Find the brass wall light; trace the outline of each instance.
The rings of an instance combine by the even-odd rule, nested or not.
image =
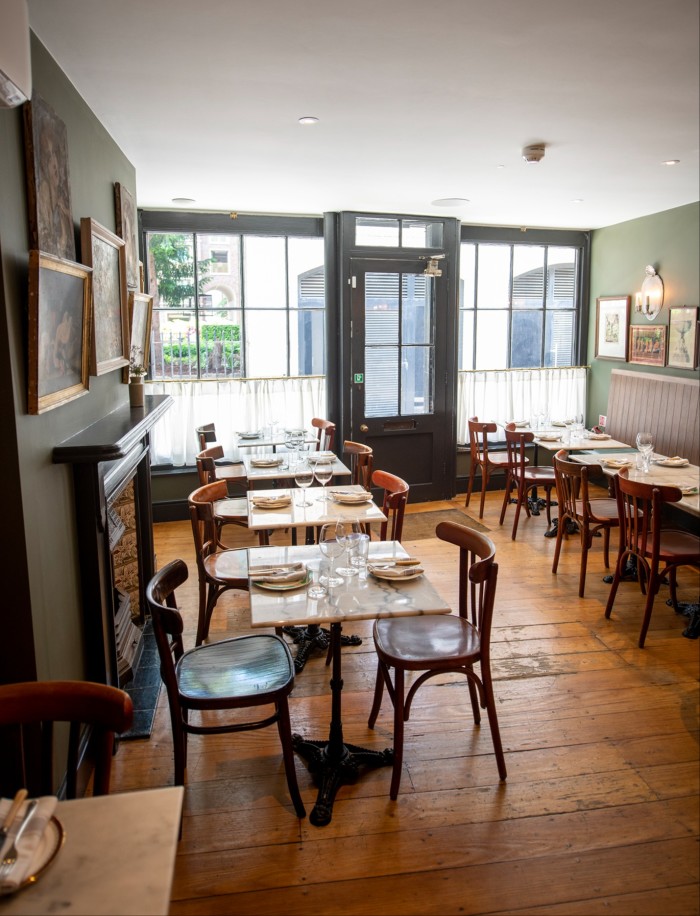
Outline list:
[[[636,293],[635,304],[635,310],[645,315],[649,321],[654,320],[662,308],[664,295],[663,282],[652,265],[647,265],[645,269],[646,276],[642,284],[641,291]]]

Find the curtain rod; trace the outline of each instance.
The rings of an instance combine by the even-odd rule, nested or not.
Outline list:
[[[225,382],[269,381],[292,381],[304,380],[325,379],[326,375],[314,375],[310,376],[292,376],[270,377],[230,377],[208,378],[198,378],[194,377],[180,378],[169,377],[145,379],[146,383],[167,382],[176,382],[191,383],[198,382],[202,383]]]
[[[458,370],[458,373],[468,374],[504,372],[530,372],[553,371],[580,369],[591,369],[590,365],[585,365],[581,366],[549,367],[530,367],[503,369],[486,369]]]

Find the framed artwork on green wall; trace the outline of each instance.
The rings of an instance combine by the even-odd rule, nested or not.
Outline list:
[[[666,325],[635,325],[630,328],[629,362],[654,366],[664,366],[666,355],[666,335],[667,329]]]
[[[628,330],[630,315],[631,296],[618,296],[614,297],[597,297],[596,328],[596,337],[595,358],[626,361],[628,353]]]
[[[698,311],[696,307],[673,307],[669,309],[668,351],[666,366],[671,367],[692,370],[697,362],[697,317]]]

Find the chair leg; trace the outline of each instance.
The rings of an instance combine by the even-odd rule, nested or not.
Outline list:
[[[552,571],[553,575],[557,573],[559,559],[563,540],[569,520],[569,516],[562,513],[559,517],[557,528],[554,556],[553,558]]]
[[[390,798],[395,801],[398,794],[402,772],[404,729],[404,669],[395,668],[394,691],[394,755],[392,776],[390,790]]]
[[[372,708],[368,720],[368,727],[373,730],[382,703],[384,684],[384,676],[383,672],[384,666],[382,660],[378,660],[374,695]]]
[[[490,670],[490,666],[482,661],[481,666],[482,677],[487,711],[499,776],[502,781],[505,781],[507,777],[507,772],[500,734],[497,715],[496,706]]]
[[[609,554],[610,532],[610,528],[607,526],[603,528],[603,542],[604,564],[606,568],[609,568]]]
[[[529,508],[527,505],[527,492],[522,490],[520,486],[518,486],[518,495],[514,518],[511,537],[514,541],[516,537],[520,514],[523,501],[525,502],[526,513],[529,517]]]
[[[618,556],[612,583],[605,611],[605,618],[610,619],[611,614],[618,587],[622,577],[622,573],[627,557],[631,555],[629,551],[623,550]]]
[[[470,461],[470,473],[469,475],[467,492],[465,502],[465,507],[469,506],[472,493],[473,486],[475,475],[475,468],[474,463]]]
[[[648,573],[647,590],[644,614],[638,642],[639,648],[643,648],[649,626],[656,594],[658,593],[660,584],[659,563],[658,558],[650,564]],[[638,574],[641,574],[641,569],[638,563]]]
[[[187,733],[184,729],[181,722],[177,721],[174,716],[171,716],[173,741],[174,763],[174,775],[175,785],[185,786],[185,779],[187,748]]]
[[[485,502],[485,495],[489,477],[488,468],[484,465],[482,465],[482,477],[481,492],[480,507],[479,518],[483,518]]]
[[[512,480],[509,471],[506,476],[506,483],[504,496],[499,523],[501,525],[503,525],[508,504],[509,504],[510,494],[512,486]]]
[[[292,735],[287,697],[281,697],[277,703],[277,723],[283,754],[283,758],[289,793],[296,813],[299,818],[304,818],[306,813],[299,789],[297,779],[292,741]]]

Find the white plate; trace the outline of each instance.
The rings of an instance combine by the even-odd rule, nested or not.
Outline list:
[[[307,460],[312,463],[315,462],[326,462],[330,463],[334,461],[336,456],[333,452],[317,452],[315,453],[311,453],[307,456]]]
[[[670,458],[666,458],[668,459],[659,460],[655,463],[660,466],[676,468],[685,467],[690,463],[688,459],[680,459],[674,460]]]
[[[535,437],[541,441],[547,441],[552,442],[561,440],[561,435],[542,434]]]
[[[33,873],[27,876],[15,890],[9,891],[0,891],[0,896],[8,896],[33,884],[37,881],[53,861],[61,848],[65,839],[65,831],[57,817],[52,816],[45,828],[34,856],[34,866]]]
[[[587,437],[592,440],[597,440],[599,441],[608,440],[612,438],[610,434],[593,433],[589,433]]]
[[[282,464],[284,459],[280,458],[278,459],[251,459],[250,463],[252,467],[265,468],[271,468],[278,467]]]
[[[275,591],[283,591],[292,590],[307,586],[311,582],[311,577],[307,574],[304,579],[289,583],[283,583],[261,582],[253,581],[252,584],[261,589]]]
[[[244,439],[253,439],[260,438],[260,430],[255,432],[240,432],[237,434],[239,438]]]
[[[411,581],[422,576],[424,571],[399,576],[390,574],[378,569],[369,569],[370,573],[375,577],[387,581],[400,582]]]
[[[604,459],[603,464],[606,467],[615,468],[617,469],[627,467],[632,467],[634,463],[633,461],[626,459],[618,459],[611,458],[607,459]]]
[[[368,493],[367,497],[363,498],[344,496],[340,496],[333,494],[333,501],[339,504],[346,505],[354,505],[363,506],[372,501],[372,495]]]
[[[273,500],[260,502],[253,501],[253,507],[256,509],[274,509],[286,507],[291,504],[291,498],[281,498],[277,500]]]

